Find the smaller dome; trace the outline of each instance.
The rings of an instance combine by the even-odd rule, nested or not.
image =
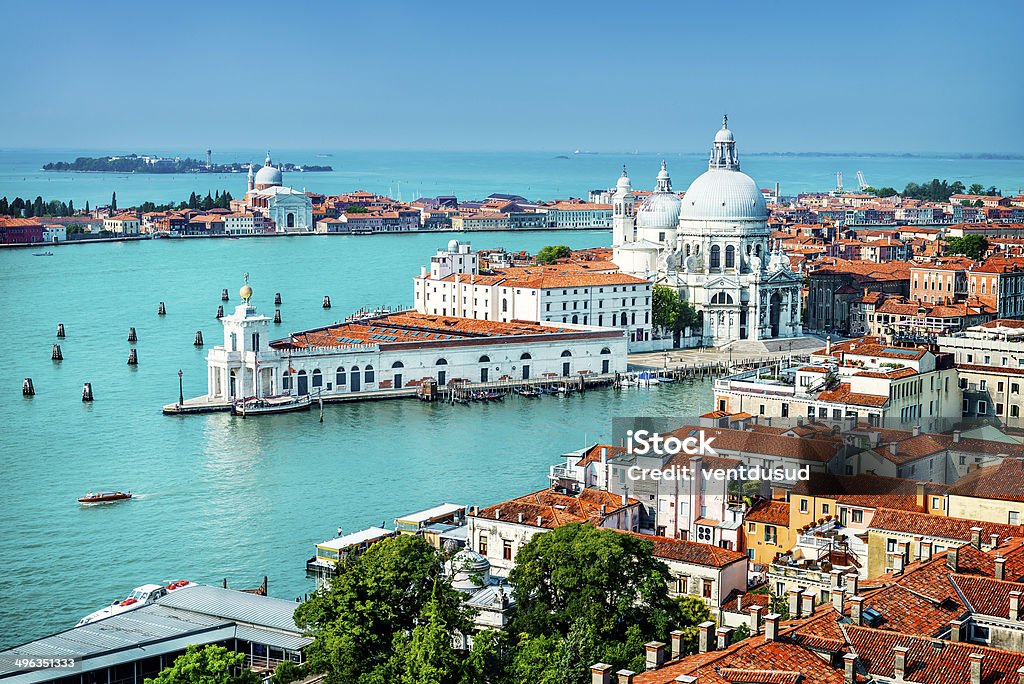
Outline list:
[[[281,186],[283,182],[282,174],[280,170],[272,166],[264,166],[255,174],[255,184],[263,186]]]
[[[248,302],[251,298],[253,294],[253,289],[247,284],[241,287],[239,291],[241,297],[243,301]]]
[[[452,578],[454,588],[461,590],[473,590],[488,582],[490,578],[490,562],[483,556],[468,549],[463,549],[453,556],[447,564],[448,575]]]
[[[458,240],[453,239],[448,242],[448,252],[458,252],[458,250],[460,245]]]
[[[731,131],[727,128],[721,128],[716,134],[715,138],[715,142],[734,142],[734,137]]]
[[[625,167],[623,167],[623,170],[617,182],[617,189],[624,191],[627,191],[631,189],[631,182]]]
[[[681,199],[673,193],[665,193],[655,192],[647,197],[638,207],[636,213],[636,223],[638,228],[656,228],[673,229],[678,225],[681,207]]]

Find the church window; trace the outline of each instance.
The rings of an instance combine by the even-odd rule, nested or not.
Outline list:
[[[735,253],[736,251],[734,245],[730,245],[726,247],[725,254],[725,268],[735,268]]]
[[[721,264],[720,246],[714,244],[711,249],[709,265],[711,269],[716,269],[720,268]]]

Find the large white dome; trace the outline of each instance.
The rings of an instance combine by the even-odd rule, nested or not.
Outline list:
[[[679,221],[681,200],[673,193],[654,192],[642,201],[636,211],[636,224],[638,228],[656,228],[675,229]]]
[[[264,166],[259,169],[255,176],[255,184],[265,186],[280,186],[283,182],[282,174],[280,169],[270,166]]]
[[[765,200],[754,180],[742,172],[728,169],[712,168],[694,180],[683,197],[680,215],[683,220],[712,220],[767,221],[767,209]]]

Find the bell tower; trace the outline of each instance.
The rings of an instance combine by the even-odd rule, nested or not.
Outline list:
[[[612,221],[613,247],[634,241],[635,223],[635,197],[632,192],[630,179],[625,165],[618,180],[615,193],[613,197],[613,216]]]

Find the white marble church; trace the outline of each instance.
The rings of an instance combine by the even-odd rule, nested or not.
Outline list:
[[[273,220],[278,233],[312,232],[314,228],[311,199],[302,191],[283,186],[283,175],[281,170],[273,166],[269,151],[264,166],[254,173],[250,164],[248,179],[248,189],[244,199],[246,207]]]
[[[703,315],[703,345],[720,346],[737,341],[801,337],[801,278],[791,270],[785,254],[770,250],[768,215],[765,199],[753,179],[741,172],[734,137],[724,117],[722,128],[716,134],[708,170],[693,181],[681,200],[673,191],[665,162],[657,176],[655,191],[637,206],[625,167],[613,197],[613,260],[623,271],[675,289]]]

